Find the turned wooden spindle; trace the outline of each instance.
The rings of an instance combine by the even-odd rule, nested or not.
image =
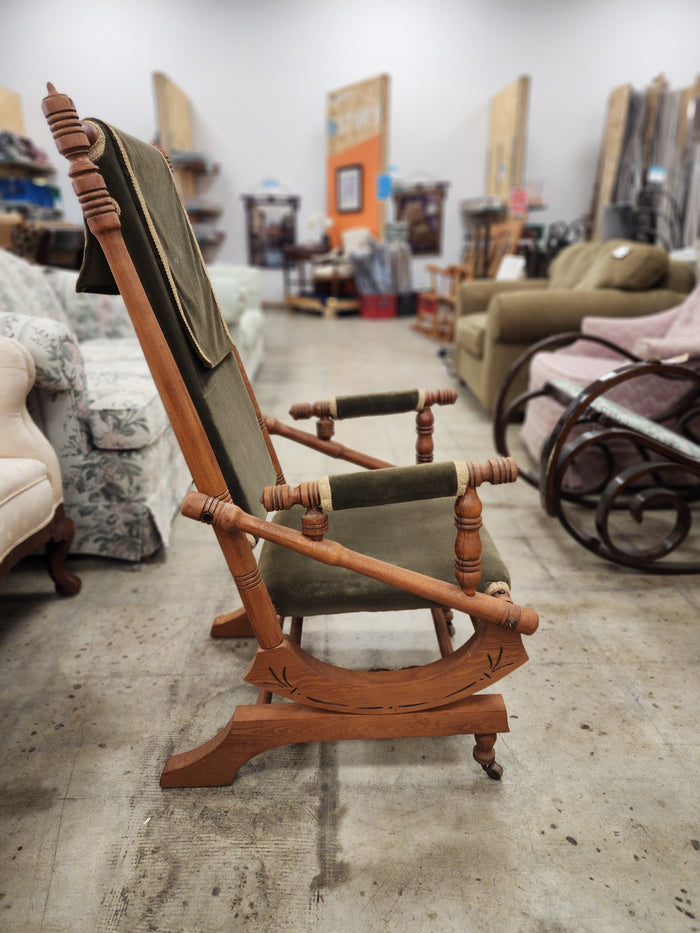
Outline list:
[[[424,404],[427,406],[436,405],[443,405],[454,404],[457,399],[457,392],[453,389],[441,389],[437,390],[430,390],[425,392],[425,399]]]
[[[481,576],[481,559],[482,547],[480,537],[482,505],[476,490],[483,482],[489,482],[495,485],[514,482],[518,474],[518,466],[512,458],[492,458],[485,464],[474,462],[468,462],[469,479],[467,491],[455,502],[455,526],[457,530],[455,545],[455,575],[461,589],[468,595],[474,595]]]
[[[316,433],[318,438],[322,440],[330,440],[334,435],[335,431],[333,419],[329,416],[321,416],[316,423]]]
[[[330,417],[330,400],[318,401],[314,403],[299,403],[292,405],[289,411],[290,416],[295,420],[301,420],[308,419],[312,417]]]
[[[431,407],[427,406],[416,414],[416,464],[432,463],[434,455],[434,445],[433,441],[434,423],[434,416]]]
[[[268,511],[278,511],[291,509],[295,505],[301,505],[307,508],[318,508],[321,504],[321,498],[319,485],[317,481],[303,483],[295,487],[284,484],[265,487],[260,500]]]
[[[329,528],[328,516],[323,511],[316,507],[310,507],[302,517],[301,524],[301,529],[304,536],[315,541],[321,541],[327,533]]]
[[[481,558],[482,548],[479,532],[482,525],[481,515],[482,507],[479,497],[474,488],[468,488],[466,493],[457,499],[455,505],[455,525],[457,532],[455,543],[455,575],[460,588],[468,595],[474,595],[481,576]]]

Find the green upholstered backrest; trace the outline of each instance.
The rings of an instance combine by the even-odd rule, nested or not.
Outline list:
[[[223,319],[190,224],[175,187],[170,168],[160,151],[100,121],[89,121],[99,129],[99,137],[90,152],[119,211],[124,242],[209,439],[233,501],[248,512],[264,517],[265,510],[258,500],[264,486],[276,483],[277,477],[245,382],[239,369],[228,327]],[[77,286],[79,291],[115,293],[118,289],[98,242],[88,229],[84,259]],[[218,490],[203,490],[217,495]]]

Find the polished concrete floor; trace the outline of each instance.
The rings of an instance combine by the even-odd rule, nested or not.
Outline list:
[[[211,640],[207,633],[213,616],[239,604],[210,528],[177,517],[171,549],[138,566],[79,557],[71,562],[84,581],[79,597],[58,599],[39,562],[30,560],[0,583],[0,929],[3,933],[135,931],[370,931],[500,931],[504,933],[655,933],[700,930],[698,675],[700,589],[697,577],[653,577],[616,568],[585,552],[539,510],[537,494],[524,483],[484,491],[485,519],[511,568],[516,599],[540,612],[540,630],[526,642],[531,661],[499,684],[509,710],[511,732],[496,743],[504,780],[491,782],[472,760],[469,737],[298,745],[265,753],[244,766],[231,787],[161,791],[157,780],[167,756],[209,739],[252,694],[241,678],[254,647],[250,640]],[[372,389],[453,385],[460,391],[457,405],[438,411],[436,438],[439,459],[486,459],[492,452],[489,422],[464,387],[457,385],[430,340],[410,330],[407,321],[328,320],[269,311],[267,358],[255,383],[264,411],[282,418],[290,402]],[[323,618],[309,626],[310,649],[346,665],[374,661],[382,648],[428,658],[430,622],[420,613],[391,618],[360,616],[329,626]],[[341,424],[337,438],[395,462],[411,462],[413,438],[412,416]],[[344,468],[282,441],[278,447],[290,481],[309,479]],[[467,638],[469,622],[457,619],[457,636]]]

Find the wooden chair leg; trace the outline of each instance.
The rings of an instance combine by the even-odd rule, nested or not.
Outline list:
[[[56,511],[52,527],[52,535],[46,545],[48,573],[55,585],[55,589],[61,596],[74,596],[80,591],[82,584],[81,579],[69,571],[65,565],[65,559],[73,540],[75,529],[73,521],[65,515],[62,504]]]
[[[473,758],[478,762],[489,777],[494,780],[498,780],[502,777],[503,769],[495,760],[495,752],[494,747],[497,737],[495,733],[487,734],[475,734],[475,746],[473,750]]]
[[[477,745],[473,755],[490,776],[499,766],[495,764],[493,748],[497,734],[509,731],[506,710],[502,696],[498,694],[479,694],[438,709],[418,713],[382,714],[346,714],[313,709],[294,703],[262,704],[239,706],[225,728],[217,735],[197,748],[169,757],[160,779],[161,787],[186,787],[219,786],[230,784],[242,765],[264,751],[293,744],[318,741],[377,738],[429,737],[447,735],[475,735]]]
[[[434,625],[440,651],[442,658],[455,652],[451,637],[454,631],[451,625],[451,620],[448,616],[449,610],[439,609],[431,609]]]

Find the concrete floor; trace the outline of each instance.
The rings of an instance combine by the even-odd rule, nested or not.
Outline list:
[[[29,560],[0,583],[0,749],[0,929],[6,933],[122,931],[436,931],[498,930],[507,933],[653,933],[700,930],[697,707],[700,590],[697,577],[649,577],[607,565],[578,547],[539,507],[536,492],[522,483],[484,491],[486,521],[511,568],[516,599],[541,613],[540,630],[526,642],[531,661],[499,685],[509,709],[511,732],[496,743],[504,780],[492,783],[471,759],[471,737],[300,745],[271,751],[246,764],[231,787],[161,791],[157,781],[168,754],[185,750],[212,736],[253,692],[241,679],[254,647],[251,641],[210,640],[207,631],[214,615],[240,605],[210,528],[177,517],[171,549],[140,565],[77,557],[71,564],[84,580],[81,595],[68,601],[56,597],[39,561]],[[408,321],[325,320],[270,311],[267,360],[255,383],[264,411],[282,418],[290,402],[379,388],[456,386],[430,340],[409,330]],[[366,647],[411,649],[421,661],[433,650],[430,621],[423,614],[405,614],[390,623],[362,615],[332,629],[322,619],[309,626],[309,649],[345,664],[366,663]],[[493,453],[488,420],[462,386],[457,405],[438,411],[437,458],[485,459]],[[338,439],[399,463],[412,461],[412,416],[341,424]],[[281,441],[277,447],[291,482],[344,468]],[[468,637],[469,623],[457,619],[458,642]]]

